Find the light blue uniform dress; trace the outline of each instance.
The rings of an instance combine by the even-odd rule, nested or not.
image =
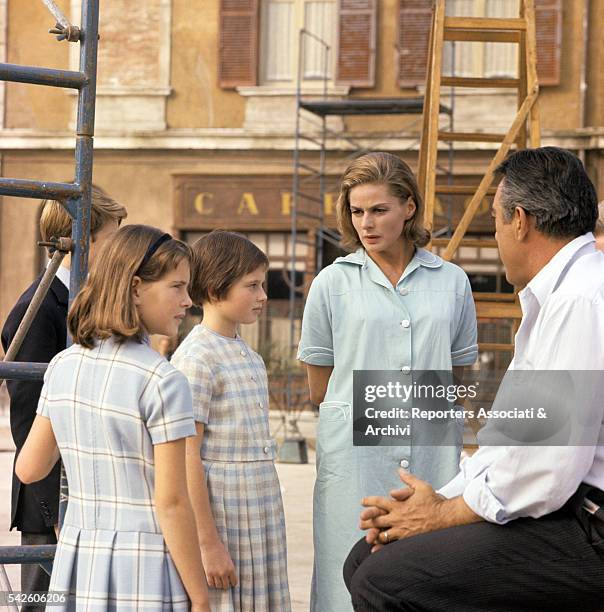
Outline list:
[[[471,365],[477,359],[477,332],[475,308],[468,278],[462,269],[423,249],[418,249],[395,287],[362,248],[322,270],[313,281],[305,307],[298,358],[308,364],[333,367],[324,402],[320,406],[317,440],[317,476],[314,493],[314,566],[311,605],[312,612],[346,612],[352,609],[349,595],[342,578],[343,564],[351,548],[363,534],[358,527],[361,498],[368,495],[387,495],[389,490],[402,487],[398,474],[399,465],[438,488],[457,474],[461,444],[461,429],[458,446],[410,446],[353,447],[352,418],[353,370],[399,370],[413,378],[413,370],[451,370],[452,366]]]

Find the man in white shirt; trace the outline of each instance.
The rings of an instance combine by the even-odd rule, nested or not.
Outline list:
[[[361,527],[368,530],[366,538],[355,545],[345,564],[344,575],[356,610],[472,611],[549,610],[604,610],[604,396],[587,392],[585,400],[568,407],[578,421],[595,421],[592,442],[576,446],[483,446],[461,464],[461,472],[438,492],[411,474],[400,471],[405,488],[391,492],[391,498],[373,497],[362,500]],[[580,161],[573,154],[553,146],[513,153],[498,169],[502,178],[493,203],[497,243],[508,281],[518,288],[523,317],[515,339],[515,355],[511,370],[592,371],[595,384],[604,379],[604,270],[604,255],[595,249],[593,232],[598,213],[597,194]]]

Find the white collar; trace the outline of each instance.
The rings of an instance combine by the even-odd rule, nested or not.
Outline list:
[[[556,289],[569,266],[582,249],[587,250],[587,245],[593,244],[595,240],[593,233],[588,232],[585,234],[577,237],[560,249],[552,258],[535,276],[519,294],[521,300],[529,292],[536,298],[541,307],[552,292]]]
[[[61,265],[57,268],[56,276],[64,285],[69,291],[70,285],[70,270]],[[46,267],[50,266],[50,259]]]
[[[422,248],[416,248],[414,255],[410,263],[415,262],[414,268],[420,265],[431,268],[436,268],[442,266],[443,262],[441,258],[427,250]],[[360,248],[346,256],[337,258],[333,263],[350,263],[357,264],[362,266],[366,265],[369,261],[373,261],[367,254],[364,248],[360,246]]]

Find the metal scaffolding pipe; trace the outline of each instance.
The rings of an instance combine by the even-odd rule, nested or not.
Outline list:
[[[0,66],[0,80],[7,81],[67,88],[80,89],[85,86],[88,80],[87,76],[83,72],[36,67],[2,63]]]
[[[58,24],[59,24],[65,28],[72,26],[69,21],[62,12],[60,8],[56,4],[53,0],[43,0],[43,2],[56,20]]]
[[[0,547],[0,552],[2,556],[3,564],[41,563],[52,562],[56,549],[56,545],[34,545],[30,546],[4,546]]]
[[[48,364],[46,363],[22,362],[8,362],[4,361],[0,363],[0,379],[31,381],[41,381],[47,368]]]
[[[35,199],[66,199],[70,198],[74,199],[79,197],[82,192],[80,185],[69,183],[64,183],[44,182],[24,179],[0,178],[0,195],[32,198]]]
[[[47,267],[30,303],[13,339],[7,351],[3,361],[13,361],[16,356],[31,325],[36,316],[43,301],[61,263],[68,251],[58,250],[54,253],[48,268]],[[72,241],[69,240],[69,246]]]

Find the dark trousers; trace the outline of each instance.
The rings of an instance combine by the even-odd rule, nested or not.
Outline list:
[[[21,564],[21,591],[30,593],[35,592],[48,592],[50,581],[50,577],[39,564]],[[49,545],[56,544],[57,540],[54,533],[44,534],[32,534],[21,532],[21,545]],[[21,610],[30,612],[37,611],[43,611],[46,606],[38,604],[36,605],[27,605],[22,607]]]
[[[354,609],[358,611],[469,612],[509,612],[562,611],[583,612],[604,610],[604,541],[594,532],[588,534],[571,511],[566,508],[538,519],[519,519],[502,526],[483,522],[446,529],[397,541],[372,554],[364,539],[354,546],[344,566],[344,579],[351,594]]]

